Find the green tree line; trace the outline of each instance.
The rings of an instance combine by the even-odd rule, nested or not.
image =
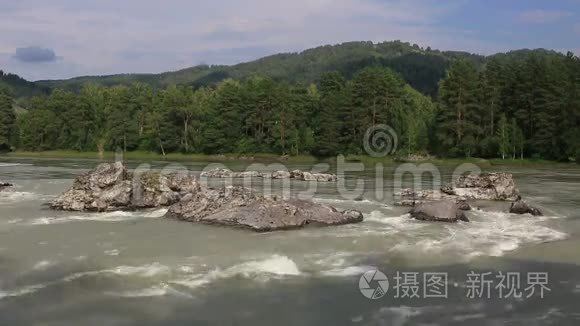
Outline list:
[[[460,57],[452,62],[434,97],[422,94],[408,84],[399,73],[379,65],[363,68],[350,76],[335,72],[323,73],[316,83],[305,84],[254,76],[239,80],[227,79],[209,87],[171,85],[159,90],[141,82],[107,87],[94,84],[85,85],[77,92],[56,89],[49,95],[30,98],[27,110],[16,117],[10,109],[10,97],[5,90],[0,100],[0,144],[23,150],[46,150],[63,149],[85,151],[126,150],[196,153],[243,153],[310,154],[320,156],[330,156],[338,154],[364,154],[363,137],[368,128],[381,124],[390,125],[398,134],[398,155],[417,153],[430,153],[445,157],[484,157],[521,158],[528,157],[561,160],[580,156],[580,60],[570,53],[566,56],[540,52],[528,52],[515,55],[495,55],[482,64]]]

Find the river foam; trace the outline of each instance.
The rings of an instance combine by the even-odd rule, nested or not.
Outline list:
[[[208,284],[217,280],[236,276],[240,276],[253,279],[257,281],[268,281],[273,278],[282,278],[295,276],[299,276],[302,274],[296,263],[291,259],[286,256],[273,255],[266,258],[245,262],[223,269],[216,269],[203,274],[198,274],[185,279],[171,281],[170,283],[181,285],[191,288],[196,288]]]
[[[409,252],[427,255],[433,254],[450,255],[455,255],[464,260],[468,260],[480,256],[502,256],[525,245],[530,245],[567,239],[567,234],[545,225],[546,220],[558,218],[553,216],[541,217],[535,217],[498,212],[473,211],[469,213],[471,222],[467,223],[445,224],[440,224],[436,227],[431,223],[413,221],[407,216],[387,219],[382,222],[393,228],[394,232],[405,234],[404,238],[392,247],[391,251],[408,253]]]
[[[12,204],[17,202],[35,200],[44,198],[41,195],[30,192],[8,191],[2,191],[4,192],[0,192],[0,205],[5,205]]]
[[[34,219],[30,221],[22,221],[18,224],[35,225],[44,225],[59,224],[75,222],[85,222],[89,221],[94,222],[122,222],[146,218],[161,218],[167,213],[167,209],[158,209],[153,211],[127,212],[122,211],[103,213],[87,213],[80,215],[76,215],[57,217],[42,217]]]

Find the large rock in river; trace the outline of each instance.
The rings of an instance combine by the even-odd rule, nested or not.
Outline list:
[[[399,193],[400,200],[397,204],[403,206],[414,206],[418,204],[441,200],[453,201],[463,210],[469,210],[470,207],[466,200],[514,201],[518,198],[519,192],[515,185],[512,174],[507,173],[483,173],[479,175],[468,175],[459,177],[454,184],[446,185],[442,186],[439,190],[422,190],[414,191],[411,189],[404,189]]]
[[[103,163],[87,173],[76,178],[71,188],[49,204],[54,209],[73,211],[106,211],[125,210],[141,208],[151,208],[163,206],[169,206],[179,201],[184,194],[200,188],[193,176],[177,174],[163,175],[157,172],[149,171],[134,175],[128,172],[124,165],[120,162],[114,163]]]
[[[291,172],[290,173],[290,178],[293,179],[301,181],[306,181],[329,182],[336,182],[338,179],[336,175],[335,174],[323,173],[312,173],[304,171],[299,170],[295,170]]]
[[[402,199],[395,204],[402,206],[414,207],[420,204],[443,200],[450,201],[454,202],[460,209],[466,211],[471,210],[471,207],[465,198],[460,196],[452,195],[446,193],[442,191],[424,190],[414,191],[411,189],[404,189],[398,194]]]
[[[512,174],[502,172],[500,173],[482,173],[478,175],[467,175],[459,177],[455,183],[450,187],[443,187],[442,191],[451,194],[464,197],[469,199],[480,200],[507,201],[512,201],[518,198],[519,192],[515,185]]]
[[[458,205],[451,201],[443,200],[441,201],[425,202],[414,207],[410,214],[412,218],[419,220],[428,221],[445,222],[454,223],[460,221],[470,222],[463,211],[459,209]]]
[[[330,206],[299,200],[286,200],[261,196],[246,188],[238,187],[228,187],[220,189],[203,188],[192,176],[184,174],[173,174],[165,175],[152,171],[129,173],[121,162],[112,164],[105,163],[75,179],[73,186],[50,204],[53,209],[76,211],[109,211],[170,206],[167,216],[186,221],[249,228],[256,231],[268,231],[298,228],[307,225],[338,225],[361,222],[364,218],[360,212],[352,210],[341,212]]]
[[[309,225],[317,225],[322,226],[339,225],[362,222],[363,218],[362,213],[352,210],[341,212],[330,206],[324,205],[302,200],[286,200],[275,198],[269,198],[258,195],[248,189],[240,187],[228,187],[221,189],[203,189],[193,194],[188,194],[178,203],[170,207],[167,216],[190,222],[246,228],[260,232],[300,228]]]

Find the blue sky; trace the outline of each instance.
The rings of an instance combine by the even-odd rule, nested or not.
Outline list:
[[[286,1],[266,0],[215,0],[207,1],[185,0],[23,0],[15,1],[1,0],[0,5],[0,69],[18,74],[30,80],[68,78],[73,76],[133,72],[159,72],[178,69],[200,64],[233,64],[280,52],[299,51],[319,45],[362,40],[380,41],[397,39],[445,50],[463,50],[485,54],[521,48],[549,48],[564,52],[568,49],[580,54],[580,0],[541,1],[537,0],[301,0]]]

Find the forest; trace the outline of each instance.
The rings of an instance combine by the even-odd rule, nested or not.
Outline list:
[[[255,74],[203,83],[173,83],[158,85],[135,81],[107,86],[97,82],[82,83],[73,89],[55,88],[45,94],[46,85],[39,86],[40,92],[25,99],[26,109],[14,111],[14,100],[18,97],[10,87],[0,84],[0,150],[42,151],[47,150],[106,151],[118,149],[152,151],[164,154],[171,152],[216,154],[227,153],[251,154],[266,153],[325,157],[341,154],[364,154],[362,140],[366,129],[381,124],[387,124],[397,132],[399,143],[397,155],[403,157],[409,154],[428,154],[442,157],[525,158],[580,162],[580,59],[571,53],[566,55],[544,50],[499,54],[482,59],[474,56],[447,56],[445,70],[439,65],[428,70],[429,62],[414,58],[418,65],[405,65],[406,73],[393,63],[394,58],[369,58],[350,65],[346,74],[344,68],[322,71],[311,79],[278,78],[269,74]],[[425,75],[425,71],[431,71],[432,84],[422,84],[410,77]]]

